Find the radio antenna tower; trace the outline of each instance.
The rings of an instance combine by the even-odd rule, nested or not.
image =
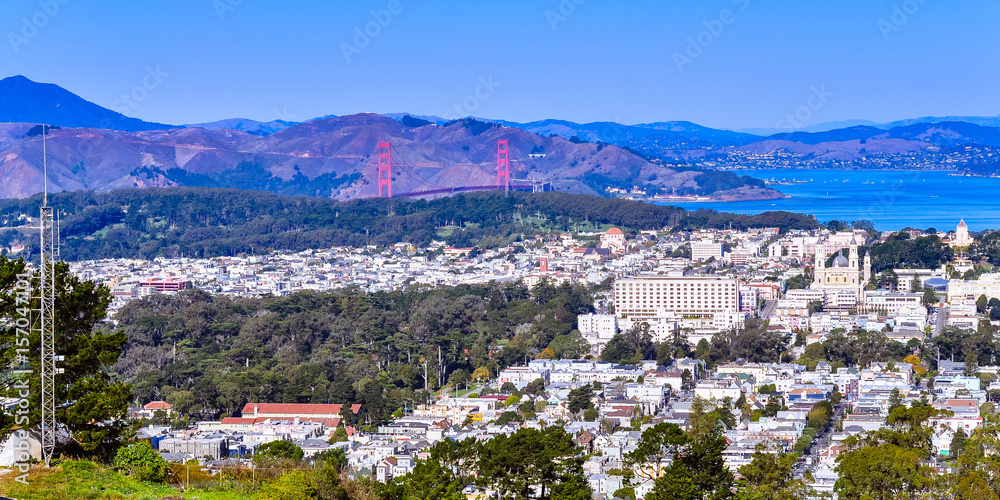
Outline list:
[[[47,187],[46,127],[43,123],[42,128],[43,158],[43,198],[40,210],[40,260],[39,285],[40,315],[39,328],[41,348],[41,446],[44,463],[49,466],[53,457],[56,440],[56,423],[55,406],[56,394],[55,375],[61,371],[56,369],[55,340],[55,316],[54,312],[55,294],[55,277],[56,261],[59,250],[58,234],[54,230],[53,208],[47,205]]]

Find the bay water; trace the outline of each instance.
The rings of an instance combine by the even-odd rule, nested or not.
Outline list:
[[[756,201],[727,202],[657,203],[678,206],[691,210],[706,208],[727,212],[754,214],[776,210],[811,214],[824,223],[833,219],[849,221],[864,219],[873,221],[879,230],[897,230],[906,227],[925,229],[931,227],[941,230],[953,230],[963,217],[971,231],[1000,228],[1000,178],[985,178],[956,176],[946,171],[868,170],[820,170],[776,169],[737,171],[738,175],[748,175],[765,180],[791,183],[770,186],[789,195],[787,199]]]

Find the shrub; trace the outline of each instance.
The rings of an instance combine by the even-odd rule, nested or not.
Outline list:
[[[259,446],[255,452],[254,461],[258,463],[270,459],[283,459],[295,461],[301,461],[304,455],[303,450],[299,447],[292,443],[287,441],[273,441]]]
[[[328,444],[334,444],[340,442],[344,442],[349,440],[346,430],[343,426],[338,426],[328,441]]]
[[[156,482],[162,482],[166,479],[167,469],[167,462],[154,450],[148,442],[139,442],[119,449],[114,460],[114,468],[119,471],[143,481]]]
[[[297,499],[310,500],[319,498],[317,494],[316,488],[308,474],[302,471],[295,471],[284,475],[273,482],[266,484],[256,496],[254,500],[282,500]]]
[[[503,412],[494,422],[497,425],[504,425],[512,421],[522,421],[521,417],[517,415],[517,413],[513,411]]]

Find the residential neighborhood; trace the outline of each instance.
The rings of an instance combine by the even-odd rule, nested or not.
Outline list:
[[[758,451],[801,453],[795,472],[817,494],[834,492],[837,460],[849,440],[885,427],[893,408],[920,404],[940,411],[930,422],[934,456],[943,463],[952,457],[955,434],[972,435],[1000,395],[999,366],[980,366],[972,359],[936,359],[937,373],[927,374],[925,350],[937,336],[996,322],[989,305],[1000,297],[1000,275],[979,269],[962,255],[936,269],[873,269],[870,233],[862,229],[841,231],[707,230],[688,233],[642,233],[626,237],[619,228],[604,231],[540,235],[499,249],[451,248],[438,243],[422,250],[403,243],[388,249],[349,248],[204,259],[110,260],[74,262],[73,272],[111,287],[114,310],[143,297],[195,289],[214,295],[261,297],[356,287],[369,292],[416,286],[446,286],[519,281],[528,286],[572,284],[596,288],[592,312],[577,316],[576,329],[587,346],[581,359],[549,359],[539,354],[523,363],[475,374],[462,385],[448,385],[397,411],[393,419],[374,426],[362,405],[249,402],[235,415],[176,428],[170,403],[155,400],[131,409],[131,416],[150,423],[139,434],[170,461],[202,460],[209,468],[251,458],[263,443],[287,440],[302,449],[306,458],[330,450],[343,450],[351,473],[386,482],[407,475],[440,441],[486,441],[522,430],[561,426],[586,453],[584,468],[593,491],[605,499],[628,487],[639,500],[654,487],[655,477],[623,475],[647,428],[666,422],[690,430],[693,415],[724,411],[725,465],[736,474]],[[862,356],[851,363],[831,361],[830,344],[871,331],[908,352],[907,362],[886,362]],[[770,353],[765,343],[745,357],[718,364],[710,354],[718,336],[751,330],[784,346]],[[615,359],[615,342],[630,335],[681,349],[653,359]],[[961,250],[972,242],[962,223],[955,232],[939,235]],[[489,493],[472,489],[466,492],[471,499]]]

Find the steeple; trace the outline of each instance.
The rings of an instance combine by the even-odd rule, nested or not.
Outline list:
[[[872,276],[871,265],[871,258],[870,251],[867,251],[864,260],[864,279],[866,283],[870,280]]]

